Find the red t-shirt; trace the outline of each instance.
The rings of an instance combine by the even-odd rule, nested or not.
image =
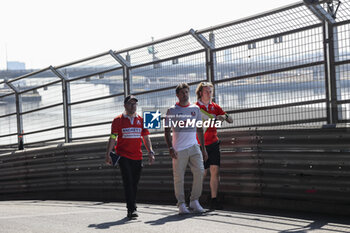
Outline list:
[[[215,118],[219,115],[224,115],[226,114],[218,104],[212,102],[207,106],[202,103],[198,101],[195,103],[200,107],[201,111],[202,109],[206,112],[213,116]],[[205,145],[209,145],[219,140],[217,136],[217,130],[215,126],[211,127],[209,127],[206,131],[204,135],[205,143]],[[204,115],[202,112],[202,116]]]
[[[111,134],[117,135],[117,144],[115,148],[116,154],[134,160],[142,160],[142,152],[141,148],[142,144],[142,140],[141,137],[149,134],[148,130],[143,128],[143,118],[137,114],[134,118],[132,123],[128,117],[126,117],[122,114],[113,119],[111,130]]]

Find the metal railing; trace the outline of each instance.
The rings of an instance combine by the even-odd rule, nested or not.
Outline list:
[[[350,122],[350,0],[336,1],[321,1],[317,4],[310,4],[306,0],[279,9],[202,30],[190,30],[183,33],[122,50],[110,51],[60,66],[53,66],[15,78],[7,78],[0,82],[0,148],[19,147],[23,138],[25,146],[82,140],[108,136],[110,129],[110,123],[115,116],[123,111],[123,98],[130,93],[138,96],[139,102],[138,112],[151,109],[163,111],[176,101],[174,89],[179,82],[188,82],[191,87],[191,102],[195,101],[195,86],[202,81],[211,81],[215,87],[215,101],[225,109],[235,119],[232,128],[267,126],[283,126],[308,127],[316,125],[344,123]]]

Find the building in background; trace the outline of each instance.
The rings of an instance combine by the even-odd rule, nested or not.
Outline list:
[[[25,68],[25,64],[24,62],[12,61],[7,61],[7,70],[23,70],[27,69]]]

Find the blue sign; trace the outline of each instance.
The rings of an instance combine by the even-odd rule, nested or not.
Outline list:
[[[147,111],[143,112],[144,126],[144,128],[149,129],[160,129],[161,127],[161,114],[158,109],[155,113],[155,111]]]

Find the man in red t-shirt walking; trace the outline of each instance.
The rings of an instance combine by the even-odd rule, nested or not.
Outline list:
[[[204,135],[206,149],[208,154],[208,160],[204,164],[205,171],[204,176],[206,175],[208,167],[210,171],[210,178],[211,200],[210,209],[222,209],[222,207],[218,201],[217,196],[220,178],[219,176],[220,156],[219,139],[217,135],[217,130],[215,126],[207,128]],[[220,106],[212,101],[213,91],[213,85],[208,82],[201,82],[198,86],[196,90],[197,100],[196,104],[200,107],[200,112],[201,110],[203,120],[210,119],[214,118],[214,119],[222,121],[226,121],[231,124],[233,121],[232,117],[222,110]]]
[[[113,120],[111,130],[111,135],[108,143],[106,155],[106,163],[112,165],[110,154],[114,146],[116,154],[120,156],[119,165],[121,172],[127,206],[127,216],[129,219],[138,217],[136,210],[136,200],[137,186],[139,181],[142,168],[142,152],[141,150],[142,142],[141,138],[143,138],[144,144],[148,151],[149,163],[151,164],[155,160],[151,142],[149,136],[149,131],[143,127],[143,118],[136,113],[137,104],[138,100],[135,96],[129,95],[124,100],[125,113],[119,115]],[[115,147],[116,139],[117,139],[117,145]]]

